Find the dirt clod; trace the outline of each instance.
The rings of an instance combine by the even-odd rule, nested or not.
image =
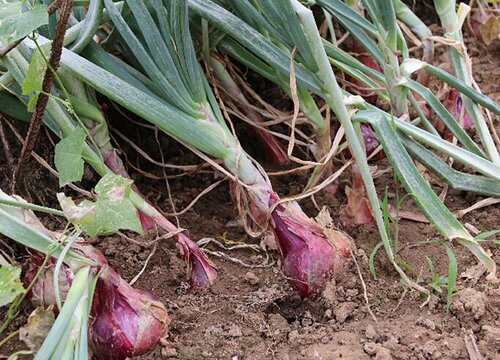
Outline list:
[[[339,308],[334,311],[335,317],[337,321],[341,324],[343,324],[349,317],[353,316],[354,310],[356,309],[357,305],[356,303],[352,302],[346,302],[342,304],[341,304]]]
[[[476,320],[477,320],[484,316],[486,312],[486,308],[487,298],[483,293],[473,288],[466,288],[459,293],[455,298],[452,304],[451,309],[459,315],[464,316],[472,316]]]

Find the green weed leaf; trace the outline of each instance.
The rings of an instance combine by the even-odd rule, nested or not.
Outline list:
[[[480,241],[485,240],[490,237],[500,233],[500,230],[490,230],[492,231],[487,231],[480,234],[475,237],[476,242],[477,241]]]
[[[449,263],[447,288],[446,307],[449,312],[452,301],[452,297],[456,291],[456,286],[458,269],[458,265],[457,260],[453,251],[451,247],[447,246],[446,247]]]
[[[83,175],[84,169],[84,163],[82,156],[83,147],[85,143],[86,135],[85,131],[81,128],[77,128],[68,136],[60,141],[55,148],[55,165],[59,173],[59,184],[61,187],[69,183],[76,181],[80,181]]]
[[[43,57],[40,50],[36,49],[33,53],[30,62],[26,76],[21,86],[23,96],[24,95],[28,95],[34,92],[40,92],[42,89],[42,84],[44,75],[47,68],[47,64],[45,59],[48,58],[50,51],[50,47],[46,46],[41,47],[43,53]]]
[[[0,268],[0,307],[4,306],[11,303],[18,295],[24,292],[23,286],[20,280],[21,269],[13,266],[9,264],[3,264]]]
[[[97,202],[84,201],[77,205],[73,201],[62,194],[58,194],[58,198],[62,208],[69,221],[81,227],[84,232],[93,237],[100,235],[108,235],[124,229],[142,233],[142,227],[135,207],[130,199],[131,188],[133,181],[114,174],[107,174],[100,180],[95,189],[97,196]]]
[[[46,6],[42,5],[36,5],[23,13],[21,3],[11,3],[9,4],[0,4],[0,37],[4,42],[9,43],[19,40],[33,32],[41,26],[48,24],[49,20]]]

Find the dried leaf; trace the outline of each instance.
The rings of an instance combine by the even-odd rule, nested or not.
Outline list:
[[[46,309],[42,307],[37,307],[30,315],[26,325],[20,328],[19,337],[32,351],[36,353],[47,336],[54,323],[55,319],[52,305]]]
[[[488,46],[495,40],[500,39],[500,17],[490,16],[485,23],[480,25],[479,30],[481,34],[484,43]]]
[[[370,203],[367,197],[363,181],[358,167],[355,164],[352,169],[351,177],[352,181],[352,188],[347,186],[346,185],[347,204],[344,208],[341,218],[344,223],[350,225],[368,224],[373,225],[376,223],[372,212]]]

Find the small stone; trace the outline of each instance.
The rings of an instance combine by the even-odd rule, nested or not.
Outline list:
[[[327,309],[324,314],[324,317],[327,319],[331,319],[333,314],[333,311],[331,309]]]
[[[312,325],[313,323],[313,319],[306,317],[305,317],[301,319],[301,326],[304,327],[308,327]]]
[[[380,346],[373,342],[366,342],[364,346],[364,351],[370,356],[376,355],[378,348]]]
[[[166,358],[170,358],[177,357],[178,353],[177,354],[177,349],[173,347],[163,347],[161,351],[162,357]]]
[[[280,331],[288,328],[288,323],[286,319],[281,315],[276,313],[277,314],[273,313],[269,314],[268,319],[269,325],[273,328],[280,330]]]
[[[238,325],[234,324],[232,324],[229,328],[227,332],[227,335],[230,337],[240,337],[242,336],[242,332],[240,327]]]
[[[377,350],[376,357],[375,355],[375,360],[392,360],[391,352],[387,349],[383,347],[379,347]]]
[[[294,330],[290,332],[289,331],[288,338],[289,343],[293,344],[297,342],[297,341],[300,336],[298,330]]]
[[[365,332],[365,336],[366,338],[371,340],[375,338],[377,335],[377,333],[373,325],[369,324],[366,328]]]
[[[254,272],[249,271],[249,272],[246,273],[244,277],[245,282],[246,282],[251,285],[255,286],[259,284],[260,282],[260,280]]]

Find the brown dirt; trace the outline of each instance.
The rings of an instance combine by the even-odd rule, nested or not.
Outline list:
[[[368,257],[379,239],[376,229],[364,226],[344,229],[354,238],[358,248],[355,256],[361,269],[361,276],[366,284],[366,296],[377,322],[370,316],[364,296],[363,284],[352,260],[341,276],[316,301],[302,300],[294,294],[281,273],[277,254],[239,250],[225,253],[255,267],[247,268],[216,256],[211,257],[219,271],[218,281],[210,292],[192,292],[186,288],[184,263],[176,257],[175,245],[165,241],[160,244],[135,286],[156,294],[167,306],[172,319],[172,326],[164,344],[140,359],[176,358],[181,359],[370,359],[474,359],[477,351],[486,359],[500,359],[500,291],[498,283],[486,281],[473,256],[459,245],[454,245],[459,265],[458,291],[448,313],[444,300],[446,289],[434,296],[427,305],[421,307],[425,300],[421,295],[404,287],[382,250],[374,258],[378,279],[374,280],[369,274]],[[194,239],[205,237],[259,243],[248,238],[240,228],[225,226],[237,217],[226,183],[202,199],[180,221]],[[439,274],[445,276],[448,264],[444,246],[420,243],[439,237],[430,226],[401,220],[399,257],[409,273],[428,285],[430,276],[426,258],[430,258]],[[94,241],[125,279],[130,280],[140,271],[153,248],[130,243],[126,240],[115,236]],[[473,50],[476,78],[484,91],[499,101],[500,89],[498,84],[500,48],[496,47],[486,55],[484,49]],[[212,175],[200,174],[191,177],[171,180],[172,191],[178,210],[187,205],[205,185],[213,181]],[[483,231],[497,228],[500,223],[500,207],[490,207],[466,216],[463,220]],[[144,193],[150,193],[152,198],[163,193],[156,201],[166,209],[165,185],[162,181],[153,182],[136,175]],[[274,180],[280,194],[298,193],[305,178],[296,175]],[[342,185],[338,197],[319,196],[315,199],[320,207],[326,205],[335,216],[344,201]],[[454,209],[466,207],[476,199],[451,191],[446,203]],[[496,262],[500,264],[500,246],[486,245]],[[376,180],[379,190],[392,183],[391,174]],[[309,216],[318,212],[310,201],[302,201]],[[278,263],[273,266],[259,267],[268,255]],[[37,194],[39,202],[53,196],[53,190]],[[175,157],[183,158],[186,154],[182,149],[174,148]],[[21,316],[11,328],[19,326],[26,317]],[[2,352],[13,350],[7,346]],[[209,250],[218,250],[210,244]]]

